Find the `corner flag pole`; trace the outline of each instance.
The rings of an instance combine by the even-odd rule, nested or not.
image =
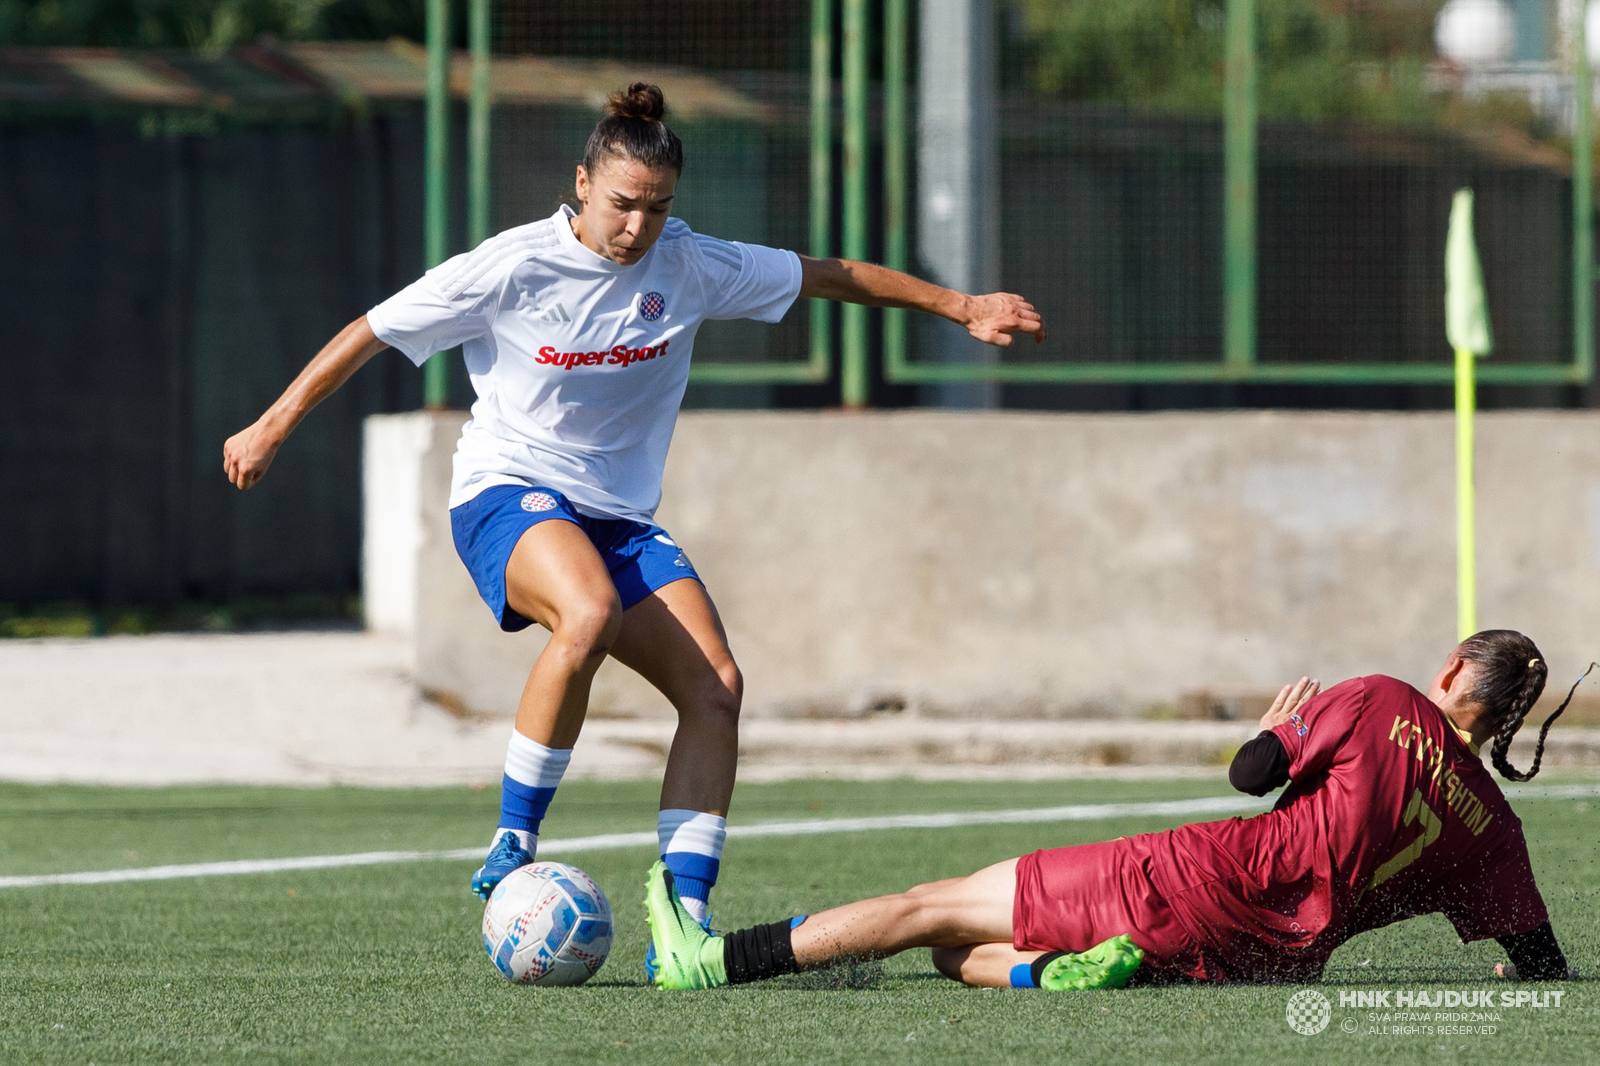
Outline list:
[[[1473,234],[1474,195],[1471,189],[1461,189],[1455,194],[1450,219],[1446,251],[1446,328],[1448,340],[1455,352],[1458,639],[1464,639],[1477,631],[1474,456],[1475,444],[1475,360],[1492,352],[1493,344],[1482,272]]]
[[[1475,440],[1475,354],[1467,347],[1457,347],[1455,356],[1457,545],[1458,621],[1458,640],[1463,640],[1477,632],[1476,614],[1475,480],[1474,476]]]

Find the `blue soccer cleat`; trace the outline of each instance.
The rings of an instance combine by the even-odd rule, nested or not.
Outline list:
[[[520,839],[516,833],[506,831],[491,849],[484,863],[473,875],[470,882],[471,891],[481,899],[487,901],[502,879],[518,868],[531,864],[535,857],[522,846]]]

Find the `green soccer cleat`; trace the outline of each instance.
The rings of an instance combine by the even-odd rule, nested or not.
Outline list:
[[[1083,952],[1067,954],[1053,960],[1044,968],[1038,983],[1041,988],[1052,991],[1080,990],[1125,987],[1141,963],[1144,953],[1126,934],[1111,938]]]
[[[663,861],[657,861],[650,870],[646,884],[646,910],[655,952],[655,984],[664,989],[681,990],[714,988],[728,984],[724,960],[724,943],[722,937],[714,937],[696,921],[683,906],[676,891],[672,873]]]

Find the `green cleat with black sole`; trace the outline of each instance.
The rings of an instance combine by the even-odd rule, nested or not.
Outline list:
[[[655,983],[663,989],[682,990],[715,988],[728,984],[724,958],[723,938],[713,936],[695,920],[683,906],[676,891],[672,873],[664,862],[658,860],[650,870],[646,884],[646,911],[655,952]]]
[[[1038,982],[1042,989],[1057,991],[1120,988],[1125,987],[1142,961],[1144,953],[1126,934],[1111,938],[1083,952],[1065,954],[1046,965]]]

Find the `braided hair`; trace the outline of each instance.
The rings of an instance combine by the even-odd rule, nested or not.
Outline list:
[[[685,163],[682,142],[664,123],[665,105],[664,94],[658,86],[643,82],[634,82],[626,89],[610,93],[606,103],[607,115],[598,122],[587,142],[582,161],[586,170],[593,174],[598,164],[612,157],[631,159],[653,169],[665,168],[681,173]]]
[[[1548,666],[1536,645],[1526,635],[1510,630],[1487,630],[1465,639],[1456,650],[1457,656],[1477,667],[1468,699],[1488,711],[1494,730],[1490,748],[1492,763],[1504,778],[1514,781],[1530,781],[1539,771],[1547,735],[1552,724],[1566,709],[1587,672],[1574,683],[1566,698],[1541,726],[1532,765],[1525,773],[1515,769],[1508,760],[1509,746],[1544,689],[1548,674]]]

